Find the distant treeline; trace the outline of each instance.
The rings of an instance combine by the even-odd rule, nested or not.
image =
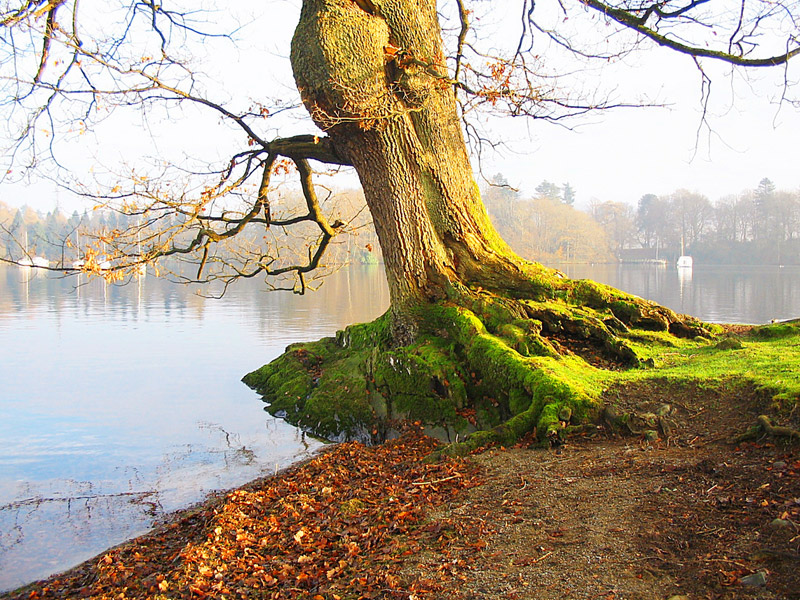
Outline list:
[[[613,262],[620,259],[660,258],[674,260],[682,251],[703,264],[800,264],[800,191],[778,191],[769,179],[764,179],[753,189],[712,202],[701,194],[681,189],[666,196],[644,194],[636,206],[614,201],[592,201],[587,213],[573,207],[577,192],[568,184],[559,186],[546,181],[539,185],[533,198],[525,198],[509,186],[502,175],[496,175],[482,193],[488,211],[499,232],[515,251],[527,259],[548,262]],[[137,223],[134,217],[103,209],[67,215],[56,209],[45,214],[28,207],[17,209],[0,202],[0,256],[14,260],[36,255],[67,266],[79,257],[92,233],[125,229]],[[336,237],[328,253],[326,264],[372,263],[380,261],[379,245],[360,191],[349,190],[336,193],[328,200],[331,217],[348,223],[347,234]],[[281,245],[302,253],[312,239],[313,227],[307,236],[280,237],[281,233],[273,232]],[[287,214],[302,208],[303,200],[299,193],[289,193],[281,201]],[[261,232],[241,241],[254,244],[262,243]]]
[[[567,183],[560,187],[546,181],[538,186],[533,198],[525,198],[508,186],[503,175],[497,175],[484,190],[483,197],[498,231],[522,255],[533,260],[548,261],[599,262],[630,258],[659,258],[674,260],[683,252],[692,255],[697,262],[707,264],[800,264],[800,191],[778,191],[769,179],[762,179],[755,188],[711,202],[706,196],[685,190],[678,190],[666,196],[644,194],[636,207],[621,202],[592,200],[587,214],[574,209],[575,190]]]
[[[68,266],[81,259],[87,246],[96,246],[98,237],[113,231],[137,227],[142,218],[103,208],[66,214],[57,208],[44,214],[26,205],[16,209],[0,201],[0,257],[16,261],[35,256],[48,259],[53,266],[61,265]],[[348,223],[345,234],[336,237],[326,253],[326,264],[332,266],[350,263],[370,264],[379,262],[380,252],[376,236],[361,193],[356,191],[344,191],[330,199],[332,220],[340,219]],[[309,226],[306,232],[299,228],[290,235],[281,228],[273,228],[270,241],[285,254],[307,253],[309,244],[313,243],[315,230]],[[276,210],[274,218],[287,218],[305,209],[302,194],[289,192],[281,200],[282,210]],[[263,228],[236,238],[244,245],[262,244],[265,238]],[[173,227],[183,218],[176,215],[168,219],[160,219],[157,226],[163,229]],[[175,239],[178,243],[187,241],[186,234]],[[235,263],[236,249],[229,253],[231,261]],[[108,246],[109,258],[113,261],[112,247]],[[141,237],[147,237],[145,228]]]

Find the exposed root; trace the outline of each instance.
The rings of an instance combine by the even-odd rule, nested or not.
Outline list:
[[[244,379],[265,396],[269,411],[317,435],[335,440],[354,439],[377,443],[398,434],[396,423],[421,422],[429,434],[454,443],[449,453],[464,453],[488,444],[509,445],[534,430],[543,443],[562,440],[567,430],[599,419],[601,389],[597,370],[615,370],[648,366],[627,342],[644,328],[688,336],[714,336],[703,323],[643,300],[588,281],[562,281],[548,301],[517,298],[477,289],[454,288],[448,300],[418,307],[412,315],[418,330],[413,342],[399,347],[393,337],[392,316],[388,313],[374,322],[348,327],[334,338],[290,346],[284,355]]]
[[[760,439],[767,436],[788,438],[793,443],[800,442],[800,431],[782,426],[773,426],[768,417],[764,415],[760,415],[757,419],[756,424],[749,428],[748,431],[734,438],[734,443],[738,443]]]

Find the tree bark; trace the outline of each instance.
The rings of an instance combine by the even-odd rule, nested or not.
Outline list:
[[[636,329],[666,331],[683,338],[710,334],[702,323],[646,301],[590,281],[569,281],[554,270],[517,258],[495,231],[482,204],[465,146],[453,87],[447,72],[434,0],[305,0],[292,44],[291,59],[297,86],[313,120],[327,133],[332,147],[324,151],[356,167],[381,245],[391,297],[391,312],[371,323],[350,326],[335,337],[289,347],[283,355],[244,379],[263,394],[271,412],[326,438],[378,441],[406,422],[422,422],[452,441],[473,432],[468,447],[491,442],[507,444],[533,428],[543,440],[562,435],[571,419],[576,425],[596,411],[599,386],[589,382],[598,370],[652,365],[652,359],[640,359],[629,342]]]
[[[349,0],[305,0],[292,45],[291,59],[296,81],[304,102],[316,124],[330,136],[337,152],[356,167],[382,248],[390,290],[396,340],[406,344],[416,336],[414,306],[444,299],[455,289],[472,286],[494,289],[515,280],[524,282],[525,263],[514,254],[496,232],[481,201],[464,142],[457,106],[446,66],[434,0],[374,0],[370,2]]]

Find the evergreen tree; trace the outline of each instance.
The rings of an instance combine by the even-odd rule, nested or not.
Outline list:
[[[563,184],[562,189],[562,201],[569,206],[573,206],[576,198],[574,189],[568,182]]]
[[[535,189],[538,198],[545,198],[553,200],[560,200],[561,196],[561,192],[558,186],[544,179]]]

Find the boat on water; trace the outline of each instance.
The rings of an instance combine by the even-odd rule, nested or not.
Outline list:
[[[677,269],[692,269],[693,265],[693,258],[685,253],[684,240],[683,234],[681,237],[681,255],[677,262]]]
[[[40,268],[49,268],[50,264],[49,260],[43,257],[29,254],[28,249],[28,236],[26,230],[24,237],[24,241],[23,246],[24,256],[17,262],[18,266],[25,268],[35,267]]]

